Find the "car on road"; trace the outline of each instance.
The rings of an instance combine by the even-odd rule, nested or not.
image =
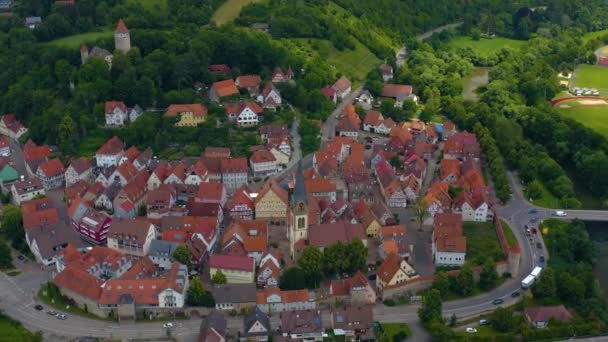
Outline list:
[[[49,310],[51,311],[47,311],[47,314],[54,316],[58,313],[57,312],[53,310]]]
[[[545,258],[542,254],[539,258],[539,260],[541,263],[545,262]]]
[[[57,313],[55,317],[61,320],[65,320],[67,319],[67,315],[66,315],[62,313]]]
[[[16,257],[21,261],[25,260],[25,256],[21,254]]]
[[[538,213],[537,209],[530,209],[528,212],[528,214],[534,214]]]
[[[536,246],[538,249],[542,249],[542,245],[539,241],[538,243],[537,241]]]
[[[561,211],[555,211],[554,215],[559,217],[563,217],[567,216],[567,213],[563,211],[559,210]]]
[[[479,325],[487,325],[491,322],[490,321],[486,319],[482,319],[480,320],[479,321]]]
[[[501,304],[505,301],[503,299],[499,298],[498,298],[494,300],[493,299],[492,304],[497,305]]]
[[[475,328],[471,327],[467,327],[466,330],[467,333],[475,333],[478,331]]]
[[[169,322],[164,324],[163,323],[163,328],[172,328],[174,327],[173,323]]]
[[[36,304],[34,308],[39,311],[42,311],[44,309],[42,305],[38,304],[37,306]]]
[[[532,228],[531,230],[532,234],[537,234],[537,228]]]
[[[516,291],[512,293],[511,292],[511,297],[515,298],[519,296],[521,294],[517,291]]]

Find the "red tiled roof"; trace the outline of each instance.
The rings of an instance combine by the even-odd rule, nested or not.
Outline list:
[[[228,65],[224,64],[211,64],[213,65],[209,65],[208,71],[211,73],[215,74],[222,73],[230,73],[231,71],[230,67]]]
[[[101,287],[102,281],[94,276],[83,270],[76,268],[69,267],[56,275],[52,282],[61,289],[68,289],[86,298],[92,299],[93,301],[97,301],[101,294]]]
[[[204,151],[204,157],[209,158],[229,158],[231,153],[230,148],[222,147],[206,147]]]
[[[79,158],[71,161],[70,166],[72,168],[79,174],[81,174],[90,169],[92,165],[91,160],[86,158]]]
[[[318,247],[326,247],[334,244],[338,242],[348,243],[355,237],[362,240],[366,239],[364,226],[360,224],[352,224],[348,222],[341,222],[343,221],[334,223],[309,225],[309,243]]]
[[[288,204],[288,197],[289,195],[286,189],[285,189],[277,182],[275,178],[270,177],[267,182],[263,185],[258,194],[256,198],[256,203],[262,200],[267,193],[271,191],[280,199],[286,204]]]
[[[247,159],[243,157],[238,158],[229,158],[221,159],[220,164],[220,169],[222,174],[237,173],[247,173],[249,169]]]
[[[118,154],[123,151],[125,146],[123,142],[116,136],[114,136],[106,142],[98,149],[96,153],[102,155],[114,155]]]
[[[40,164],[39,168],[43,173],[46,177],[52,177],[56,176],[65,172],[65,168],[61,162],[58,158],[55,158],[48,161],[44,162]]]
[[[115,33],[129,33],[129,31],[122,18],[120,18],[115,30]]]
[[[48,145],[44,145],[38,146],[30,140],[29,140],[27,144],[23,147],[24,158],[26,161],[31,160],[47,158],[51,153],[50,147]]]
[[[436,242],[436,247],[437,251],[442,252],[461,253],[465,253],[467,244],[466,243],[466,238],[463,236],[456,236],[452,237],[438,238]]]
[[[255,260],[250,257],[238,256],[215,254],[211,254],[209,262],[209,268],[236,270],[250,272],[254,272],[255,266]]]
[[[555,319],[564,322],[570,321],[572,318],[572,316],[568,310],[562,305],[555,305],[557,306],[552,306],[530,307],[524,309],[524,315],[532,322],[547,322],[551,319]]]
[[[236,81],[235,84],[242,88],[258,87],[261,83],[261,77],[258,75],[244,75],[236,77]]]
[[[388,238],[401,237],[406,235],[407,233],[407,229],[405,225],[403,224],[399,224],[401,225],[395,225],[382,227],[381,230],[381,237],[384,238]]]
[[[390,84],[385,84],[382,90],[381,96],[384,97],[396,98],[400,96],[401,95],[410,95],[412,92],[412,86],[408,85]]]
[[[377,277],[381,279],[384,283],[389,283],[390,281],[398,271],[400,269],[400,265],[401,259],[399,255],[395,253],[389,253],[377,270]]]
[[[364,124],[372,126],[377,126],[381,124],[384,119],[381,113],[376,111],[371,111],[371,110],[366,112],[364,120]]]
[[[309,294],[307,289],[299,290],[291,290],[281,291],[278,287],[272,286],[273,287],[268,287],[263,290],[259,290],[257,293],[257,298],[256,302],[258,305],[263,304],[268,304],[267,299],[272,295],[278,295],[281,299],[281,303],[285,303],[306,302],[309,300]]]
[[[123,101],[106,101],[105,104],[105,114],[109,114],[110,113],[117,107],[123,112],[127,112],[127,108]]]
[[[327,179],[318,178],[316,179],[305,180],[305,187],[306,191],[312,193],[335,192],[337,187],[336,184]]]
[[[224,103],[224,107],[226,112],[226,114],[232,114],[236,115],[241,113],[245,108],[249,108],[252,111],[257,114],[259,114],[263,112],[263,108],[259,105],[256,103],[252,101],[240,101],[237,103]]]
[[[224,189],[224,185],[220,183],[211,182],[207,183],[204,182],[199,184],[197,195],[196,197],[202,199],[207,199],[217,201],[221,200]]]
[[[25,230],[30,229],[36,227],[53,225],[59,221],[59,216],[57,210],[54,208],[45,208],[47,209],[38,210],[34,212],[27,214],[23,213],[23,226]]]
[[[349,79],[344,76],[342,76],[333,86],[333,88],[341,92],[345,92],[350,86],[351,88],[351,83]]]
[[[267,150],[258,150],[251,155],[250,160],[251,164],[257,163],[274,162],[277,160],[276,159],[272,153],[271,153]]]
[[[192,112],[194,117],[206,117],[208,112],[207,108],[204,105],[196,103],[197,104],[173,104],[168,107],[164,115],[168,117],[175,117],[185,112]]]
[[[442,159],[440,163],[440,179],[445,180],[448,176],[453,175],[458,179],[460,175],[460,162],[456,159]]]
[[[325,96],[330,99],[332,99],[335,97],[336,93],[335,89],[334,89],[330,87],[323,87],[325,88],[321,88],[321,93]]]
[[[229,80],[220,81],[213,83],[212,87],[215,91],[219,97],[223,97],[233,95],[239,94],[239,92],[233,80],[231,79],[227,79]]]

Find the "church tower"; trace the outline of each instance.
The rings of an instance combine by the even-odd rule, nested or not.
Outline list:
[[[295,258],[295,245],[299,240],[308,240],[308,205],[304,182],[304,178],[302,170],[301,160],[298,167],[295,179],[295,187],[290,206],[290,220],[288,232],[288,237],[290,245],[290,253],[292,258]]]
[[[122,19],[120,19],[117,25],[114,33],[115,45],[115,49],[126,53],[130,50],[131,46],[129,30]]]

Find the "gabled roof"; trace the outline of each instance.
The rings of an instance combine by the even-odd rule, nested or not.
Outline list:
[[[401,260],[400,256],[396,253],[389,253],[386,257],[382,263],[378,268],[376,273],[378,278],[380,278],[383,282],[388,283],[392,280],[394,276],[400,269],[400,264]]]
[[[237,158],[227,158],[221,159],[220,164],[220,169],[222,174],[241,173],[247,173],[249,169],[247,162],[247,159],[243,157]]]
[[[210,342],[219,342],[225,340],[226,335],[227,331],[227,321],[218,311],[214,311],[209,315],[202,321],[199,333],[199,341]]]
[[[257,114],[259,114],[263,112],[263,108],[258,105],[258,104],[252,101],[246,101],[242,100],[237,103],[224,103],[224,107],[227,114],[239,114],[244,111],[247,107],[248,108],[252,111]]]
[[[77,159],[71,160],[70,167],[79,175],[91,169],[92,165],[92,164],[91,160],[83,157]]]
[[[531,307],[525,308],[524,313],[526,317],[532,322],[547,322],[551,319],[560,320],[558,321],[566,322],[572,319],[573,317],[567,309],[562,305],[558,305],[554,306],[549,306]]]
[[[146,220],[139,219],[119,220],[114,219],[111,224],[108,233],[108,238],[114,238],[126,240],[132,240],[142,245],[146,241],[147,235],[152,224]]]
[[[337,90],[337,91],[344,92],[349,88],[351,87],[351,83],[349,79],[344,76],[342,76],[339,80],[334,83],[333,88]]]
[[[276,159],[272,153],[271,153],[267,150],[258,150],[251,155],[250,160],[251,164],[261,163],[272,162],[276,162]]]
[[[215,201],[220,201],[225,190],[224,184],[212,182],[206,183],[204,182],[199,184],[197,195],[197,198],[210,200]]]
[[[255,268],[255,261],[253,258],[245,256],[222,255],[220,254],[211,254],[209,261],[209,268],[235,270],[249,272],[254,272]]]
[[[460,176],[460,162],[456,159],[442,159],[440,163],[440,179],[445,180],[448,176],[453,175],[458,179]]]
[[[124,150],[125,146],[123,142],[116,136],[114,136],[107,141],[97,150],[96,154],[101,155],[115,155],[120,153]]]
[[[164,115],[167,117],[175,117],[183,113],[188,112],[192,112],[193,116],[197,118],[206,117],[208,112],[207,108],[204,105],[197,103],[193,104],[171,104],[167,109]]]
[[[366,112],[365,117],[363,123],[366,125],[374,126],[375,127],[380,125],[384,119],[384,118],[380,112],[370,110]]]
[[[53,281],[60,289],[68,289],[86,298],[96,301],[98,300],[101,294],[101,288],[102,280],[101,280],[81,269],[68,267],[56,275]]]
[[[105,114],[109,114],[113,112],[115,108],[116,108],[120,109],[123,113],[127,113],[127,108],[123,101],[106,101],[105,104]]]
[[[359,270],[350,278],[346,278],[334,280],[331,281],[330,286],[333,296],[345,296],[350,295],[352,289],[355,288],[368,287],[369,283],[366,277]]]
[[[208,71],[213,74],[218,74],[225,73],[227,74],[231,72],[231,68],[228,65],[224,64],[212,64],[208,66]]]
[[[204,151],[203,156],[207,158],[229,158],[231,154],[230,148],[224,147],[206,147]]]
[[[274,177],[270,177],[260,190],[256,199],[256,203],[263,199],[268,192],[272,192],[287,205],[288,203],[288,194],[287,190],[280,186]]]
[[[46,161],[40,164],[39,169],[43,174],[44,176],[49,177],[54,177],[64,173],[65,169],[63,165],[59,159],[55,158],[48,161]]]
[[[243,75],[237,77],[235,83],[238,87],[244,88],[259,87],[262,81],[260,75]]]
[[[411,94],[412,92],[412,86],[410,85],[389,84],[385,84],[382,90],[381,96],[383,97],[398,98],[402,96],[407,96]]]
[[[129,33],[129,31],[122,18],[120,19],[119,20],[115,30],[115,33]]]
[[[364,226],[360,224],[353,224],[341,221],[334,223],[309,225],[309,243],[318,247],[326,247],[334,244],[338,242],[348,243],[355,237],[362,240],[366,239]]]
[[[221,97],[240,94],[233,80],[231,79],[227,79],[229,80],[220,81],[213,83],[212,87],[215,91],[218,96]]]

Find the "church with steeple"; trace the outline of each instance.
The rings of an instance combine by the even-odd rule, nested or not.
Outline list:
[[[304,183],[304,177],[300,160],[295,177],[295,184],[294,191],[292,195],[290,203],[289,216],[288,238],[290,247],[290,254],[292,258],[295,258],[295,246],[299,241],[308,239],[309,215],[309,205]]]
[[[120,19],[115,29],[114,34],[115,50],[121,51],[126,54],[131,48],[130,35],[128,28],[122,19]],[[108,65],[111,69],[113,57],[112,53],[105,49],[95,46],[89,50],[87,46],[82,45],[80,50],[81,56],[81,61],[84,65],[88,59],[92,57],[97,58],[103,59]]]

